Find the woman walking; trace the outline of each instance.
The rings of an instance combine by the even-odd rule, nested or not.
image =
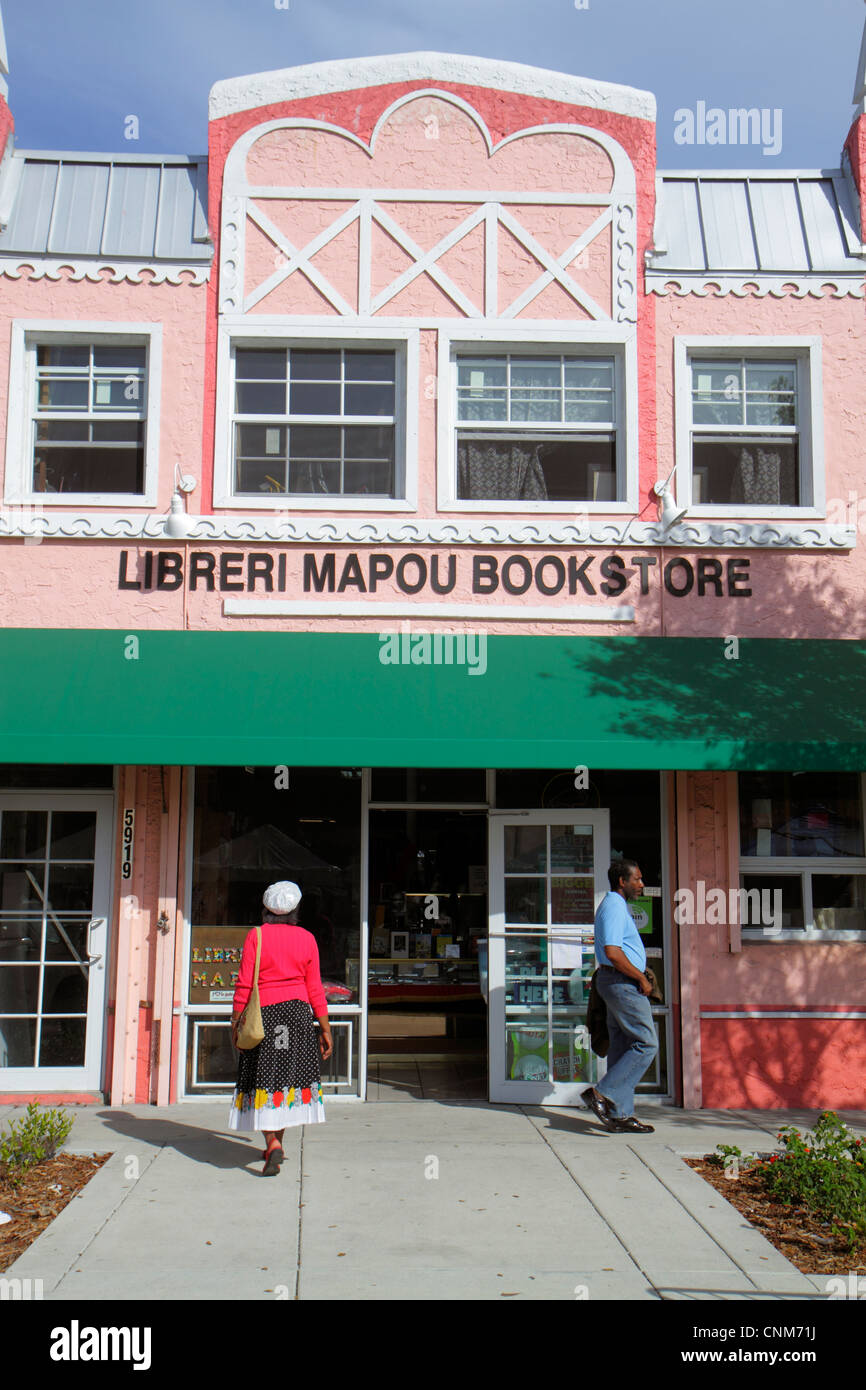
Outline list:
[[[264,1038],[255,1048],[241,1052],[229,1121],[230,1130],[264,1132],[265,1142],[263,1176],[277,1176],[283,1155],[282,1142],[285,1126],[325,1121],[319,1062],[330,1057],[333,1045],[319,966],[318,948],[312,934],[297,925],[298,905],[303,894],[295,883],[286,881],[273,884],[263,894],[264,908],[258,982]],[[239,976],[233,999],[232,1041],[236,1044],[239,1021],[249,999],[254,980],[258,933],[254,927],[245,939]],[[313,1014],[319,1021],[320,1035],[318,1049]]]

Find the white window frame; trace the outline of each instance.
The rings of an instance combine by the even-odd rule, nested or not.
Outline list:
[[[162,324],[95,321],[55,321],[13,320],[11,327],[11,343],[4,499],[8,505],[28,504],[43,507],[89,507],[153,509],[157,504],[161,399],[162,351]],[[44,344],[56,344],[114,346],[127,344],[146,347],[146,386],[144,484],[142,493],[51,493],[34,491],[32,485],[36,371],[36,348]]]
[[[822,338],[815,336],[735,336],[685,335],[674,338],[674,363],[676,462],[673,490],[677,506],[686,508],[689,518],[734,517],[745,520],[825,518],[826,510],[822,369]],[[799,494],[803,502],[799,506],[709,503],[699,504],[693,502],[692,432],[701,433],[692,423],[691,360],[699,357],[726,358],[744,358],[749,361],[788,359],[797,367],[797,386],[799,461]]]
[[[634,515],[638,510],[637,342],[633,325],[582,324],[579,333],[562,325],[526,329],[476,328],[465,326],[439,330],[438,378],[439,382],[438,467],[438,510],[448,512],[583,515]],[[617,456],[617,485],[624,490],[619,501],[581,501],[462,499],[458,498],[457,455],[457,357],[465,352],[476,352],[481,348],[492,356],[505,353],[544,356],[554,354],[613,356],[615,365]]]
[[[214,509],[278,511],[283,512],[412,512],[417,510],[418,488],[418,426],[419,330],[377,325],[368,327],[336,325],[329,330],[320,327],[288,325],[284,322],[253,322],[219,324],[217,356],[217,410],[214,456]],[[396,374],[395,405],[395,498],[344,496],[334,494],[298,495],[284,494],[240,495],[234,493],[234,356],[236,348],[275,347],[324,349],[361,348],[395,350]]]
[[[866,856],[804,856],[799,858],[791,856],[747,856],[739,854],[739,876],[754,875],[792,876],[802,879],[802,900],[804,927],[785,929],[769,934],[763,928],[743,925],[741,929],[742,940],[752,942],[866,942],[866,931],[826,931],[815,927],[811,881],[813,873],[836,873],[843,875],[866,875]],[[860,774],[860,795],[861,821],[866,842],[866,774]],[[737,804],[739,810],[739,776]]]

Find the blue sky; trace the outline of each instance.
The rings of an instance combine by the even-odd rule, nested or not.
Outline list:
[[[866,7],[859,0],[586,0],[517,0],[288,0],[288,8],[276,8],[278,0],[123,0],[1,0],[9,56],[11,100],[18,148],[149,153],[205,153],[210,85],[223,78],[336,58],[425,50],[463,53],[510,60],[653,91],[658,101],[659,165],[664,168],[756,167],[766,169],[836,167],[853,114],[852,94]],[[697,111],[699,101],[708,107],[781,110],[779,154],[766,156],[760,144],[678,145],[674,139],[676,111]],[[124,139],[124,121],[129,114],[139,117],[139,141]]]

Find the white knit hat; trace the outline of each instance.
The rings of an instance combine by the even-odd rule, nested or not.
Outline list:
[[[299,903],[302,897],[301,891],[296,883],[289,881],[280,881],[269,886],[263,896],[263,904],[268,910],[276,915],[283,915],[291,913]]]

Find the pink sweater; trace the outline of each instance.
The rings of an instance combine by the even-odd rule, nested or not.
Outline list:
[[[259,975],[259,998],[262,1006],[294,999],[305,1000],[310,1003],[316,1017],[327,1016],[327,1005],[320,977],[318,946],[311,933],[295,924],[267,923],[261,926],[262,945]],[[256,929],[252,927],[245,941],[238,981],[234,992],[233,1007],[236,1012],[242,1011],[248,1001],[254,977],[257,938]]]

